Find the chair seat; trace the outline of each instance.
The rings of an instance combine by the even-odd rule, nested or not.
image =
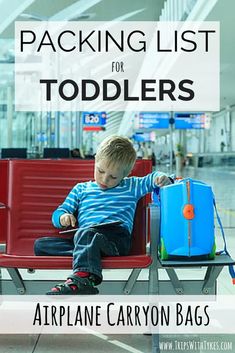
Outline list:
[[[66,269],[72,269],[72,257],[63,256],[25,256],[4,254],[0,254],[0,267],[10,268],[33,269]],[[149,255],[132,255],[128,256],[106,257],[102,259],[102,269],[118,269],[141,268],[147,268],[151,264],[152,260]]]

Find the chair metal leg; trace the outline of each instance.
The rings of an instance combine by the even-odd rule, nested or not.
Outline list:
[[[149,270],[149,294],[152,295],[158,295],[159,293],[159,277],[158,270],[159,266],[158,253],[160,218],[160,209],[155,205],[150,205],[150,219],[151,229],[150,227],[151,233],[150,232],[151,239],[150,252],[152,259],[152,263]],[[160,338],[159,333],[153,333],[152,336],[152,353],[160,353],[159,338]]]
[[[152,353],[160,353],[159,338],[159,334],[152,334]]]
[[[202,293],[205,294],[210,294],[210,292],[214,285],[219,275],[223,268],[223,266],[209,266],[207,269],[206,274],[204,279],[204,283],[202,289]]]
[[[182,294],[184,293],[184,289],[182,284],[177,275],[174,269],[166,268],[166,271],[170,279],[176,293],[177,294]]]
[[[12,279],[13,282],[16,287],[17,292],[20,294],[25,294],[26,290],[25,286],[20,273],[18,269],[16,268],[7,268],[9,274]]]
[[[133,269],[123,289],[124,294],[130,294],[134,286],[141,271],[141,269],[136,268],[138,269]]]

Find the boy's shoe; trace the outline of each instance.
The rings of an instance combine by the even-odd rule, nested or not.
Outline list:
[[[70,275],[72,276],[69,276],[65,283],[62,283],[57,285],[48,292],[45,294],[50,295],[87,295],[98,294],[99,292],[98,290],[94,285],[92,274],[91,276],[82,278],[75,275]]]

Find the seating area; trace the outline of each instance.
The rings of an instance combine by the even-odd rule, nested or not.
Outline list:
[[[2,148],[1,151],[1,157],[2,159],[15,158],[25,159],[29,158],[33,158],[38,159],[39,157],[42,158],[58,159],[59,158],[70,158],[74,157],[72,156],[69,148],[54,148],[44,147],[43,150],[42,154],[39,154],[39,152],[36,152],[28,151],[27,148]]]
[[[51,215],[54,209],[62,202],[72,186],[79,182],[93,179],[94,160],[69,160],[65,159],[57,160],[14,160],[0,160],[0,175],[1,179],[0,196],[0,242],[1,246],[0,267],[7,269],[15,286],[14,293],[27,294],[35,293],[43,295],[49,284],[44,288],[28,281],[24,281],[20,273],[20,269],[41,270],[70,270],[72,266],[72,261],[71,257],[44,256],[36,257],[33,252],[34,241],[39,237],[46,236],[58,236],[58,230],[53,227],[51,221]],[[129,279],[112,287],[103,283],[101,287],[101,294],[111,290],[120,294],[127,293],[147,294],[150,290],[154,292],[168,293],[170,292],[177,293],[177,288],[182,287],[172,272],[172,267],[185,267],[185,263],[172,262],[166,261],[159,262],[157,255],[159,224],[159,209],[153,205],[148,206],[150,202],[150,195],[148,195],[139,201],[136,213],[133,234],[133,243],[131,252],[129,256],[111,257],[105,257],[102,262],[103,269],[131,269],[132,271]],[[207,292],[215,292],[216,288],[215,281],[223,266],[233,263],[231,259],[221,256],[214,261],[194,262],[187,262],[187,266],[203,266],[207,268],[215,266],[217,270],[210,288],[206,288]],[[151,162],[147,160],[138,160],[131,174],[138,176],[143,176],[151,172]],[[205,292],[205,282],[208,276],[208,272],[200,283],[192,287],[191,283],[186,283],[182,293],[192,292],[199,293]],[[157,268],[165,268],[171,281],[170,288],[168,283],[163,283],[159,286]],[[148,280],[144,284],[136,280],[143,268],[149,268]],[[7,287],[2,286],[2,291],[7,293]],[[146,251],[148,242],[150,246],[150,251]]]
[[[44,148],[43,151],[43,158],[52,158],[50,159],[59,158],[69,158],[71,157],[69,148]]]
[[[7,268],[15,284],[18,293],[22,293],[30,294],[30,289],[26,289],[26,285],[21,277],[19,269],[45,269],[49,270],[62,269],[71,269],[72,265],[72,261],[71,257],[51,257],[47,256],[37,257],[33,254],[33,246],[35,239],[46,235],[53,236],[58,235],[58,231],[51,225],[51,215],[53,211],[63,200],[71,188],[78,182],[89,180],[93,178],[93,174],[94,160],[9,160],[7,161],[1,161],[0,167],[1,179],[3,182],[0,189],[1,205],[1,218],[2,220],[0,228],[0,241],[3,246],[6,242],[6,251],[0,255],[0,267]],[[130,256],[116,257],[105,257],[102,264],[104,269],[141,268],[146,268],[151,264],[152,260],[150,255],[146,254],[147,233],[146,232],[146,211],[150,198],[147,196],[139,202],[136,214],[133,235],[133,245]],[[151,171],[151,163],[148,161],[137,161],[132,175],[144,176]],[[44,294],[43,290],[40,294]]]
[[[27,148],[2,148],[1,151],[1,158],[27,158]]]

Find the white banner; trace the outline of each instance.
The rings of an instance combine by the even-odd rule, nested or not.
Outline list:
[[[47,334],[56,333],[81,334],[85,333],[128,334],[152,333],[201,334],[235,334],[235,304],[233,296],[140,296],[118,296],[114,297],[101,295],[97,296],[18,296],[9,295],[0,297],[0,334],[27,334],[42,333]]]
[[[219,111],[220,94],[219,89],[219,59],[220,55],[219,36],[219,22],[213,22],[75,22],[16,22],[15,29],[15,96],[16,110],[21,111],[160,111]]]

